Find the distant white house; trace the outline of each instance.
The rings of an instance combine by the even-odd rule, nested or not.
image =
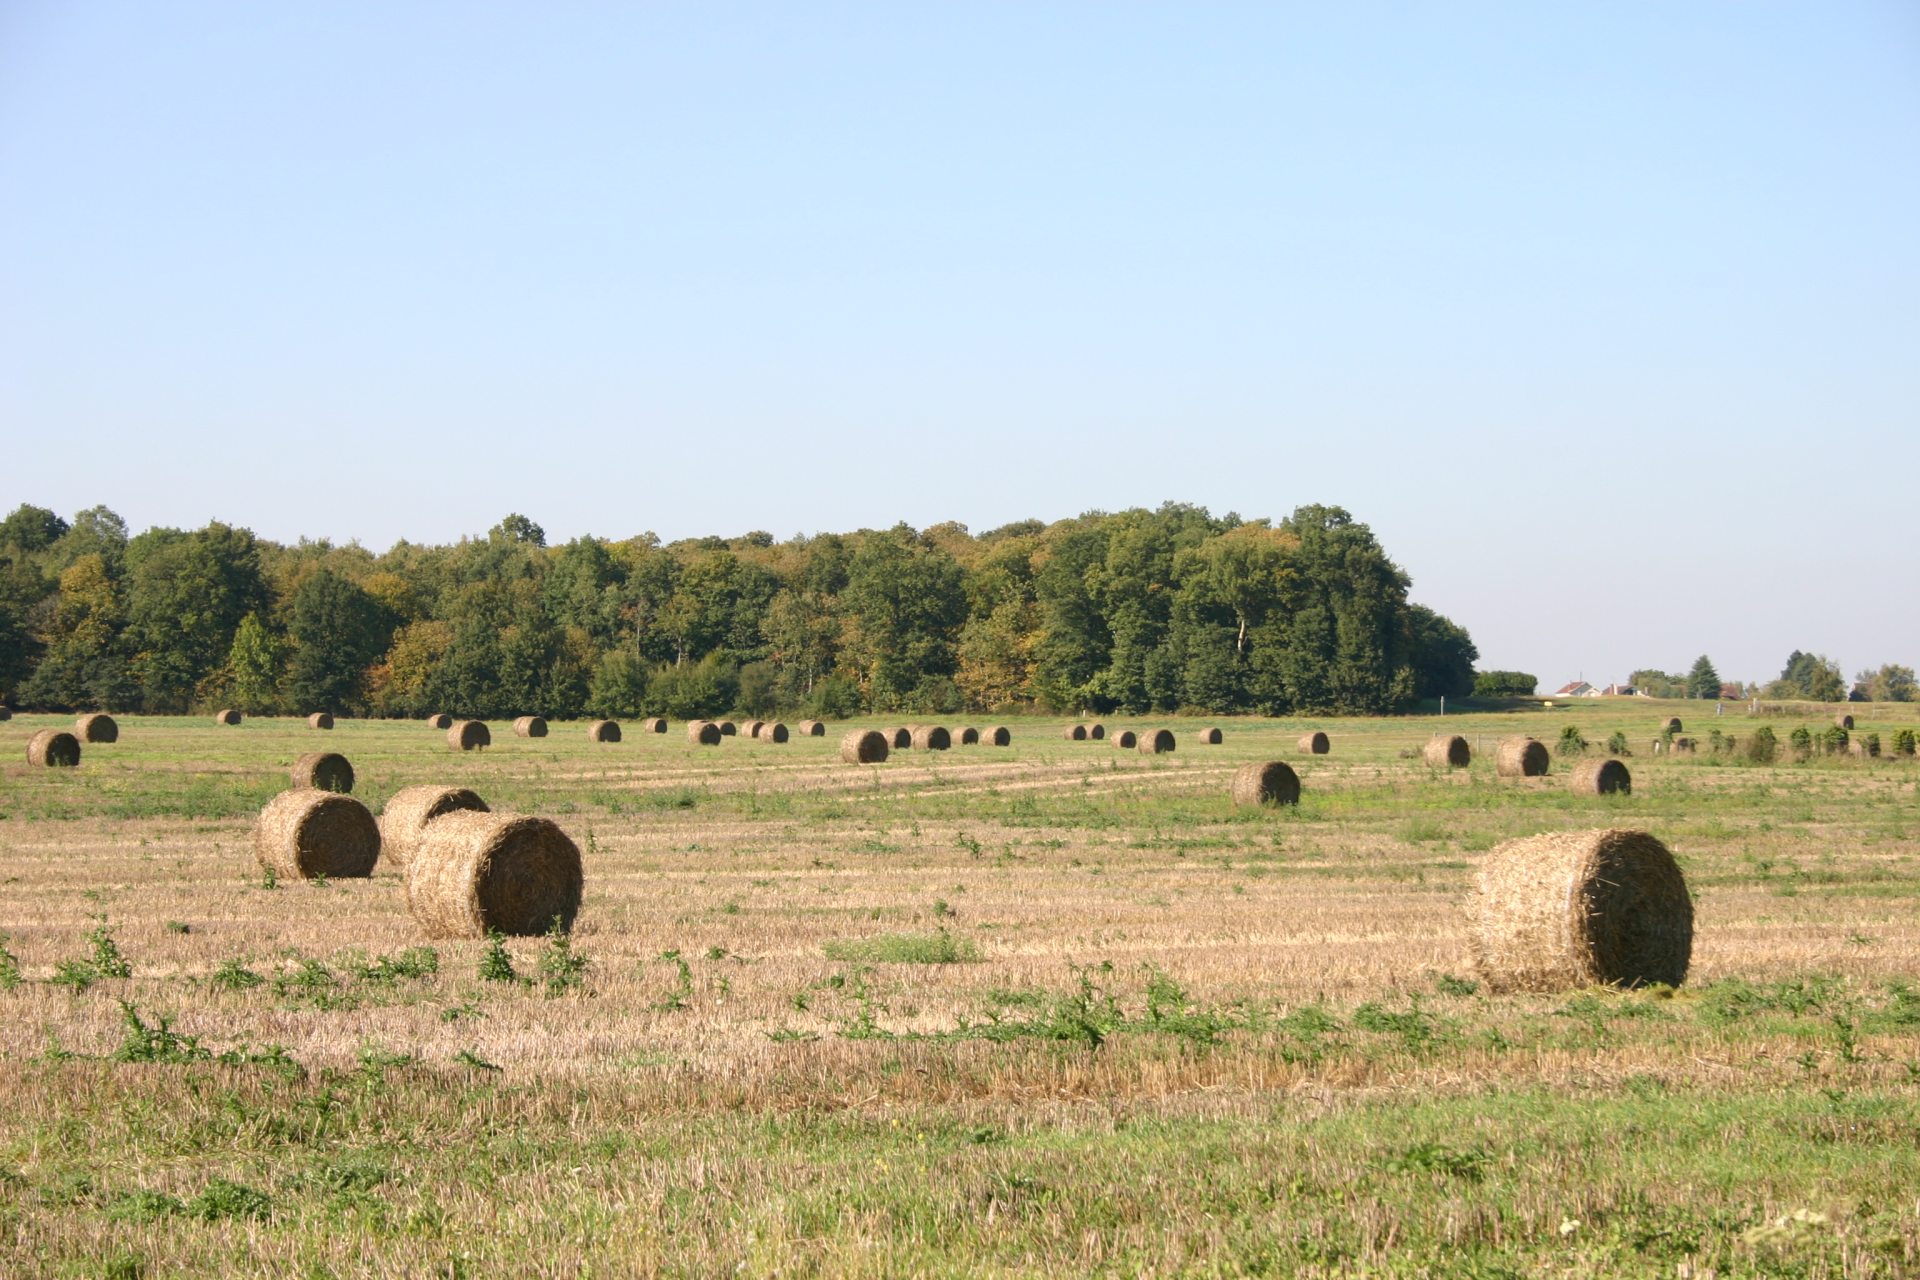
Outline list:
[[[1555,691],[1553,697],[1587,697],[1598,696],[1599,692],[1594,686],[1582,679],[1568,684]]]
[[[1619,684],[1608,685],[1601,693],[1601,696],[1629,696],[1640,697],[1649,696],[1635,686]]]

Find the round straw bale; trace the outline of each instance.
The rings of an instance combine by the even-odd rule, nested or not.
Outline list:
[[[1696,753],[1697,744],[1691,737],[1675,737],[1669,745],[1669,753],[1677,755],[1692,755]]]
[[[302,755],[293,764],[290,771],[292,785],[297,788],[309,788],[345,794],[353,790],[355,778],[353,767],[345,756],[334,752],[315,752]]]
[[[822,737],[826,735],[826,725],[822,721],[814,719],[799,721],[798,730],[801,736]]]
[[[1578,794],[1598,795],[1615,794],[1629,794],[1631,790],[1631,777],[1627,766],[1617,758],[1584,759],[1575,765],[1571,775],[1570,790]]]
[[[443,731],[452,727],[454,722],[451,714],[442,712],[433,714],[427,717],[427,724],[431,729]]]
[[[1083,741],[1087,739],[1088,731],[1086,724],[1075,724],[1065,729],[1062,734],[1067,740],[1076,741]]]
[[[462,811],[445,814],[426,825],[407,867],[407,898],[410,912],[430,938],[481,938],[492,932],[522,936],[542,934],[555,925],[569,930],[579,907],[584,886],[580,850],[561,828],[546,818],[516,814]]]
[[[961,729],[959,733],[959,745],[977,745],[980,741],[980,732],[977,727],[967,726]]]
[[[749,720],[742,723],[739,727],[740,735],[751,739],[756,739],[762,726],[766,722],[758,720]]]
[[[313,713],[308,716],[306,722],[309,729],[322,730],[330,730],[334,728],[334,719],[330,713],[322,711]]]
[[[383,858],[398,870],[405,871],[427,825],[445,814],[458,811],[489,812],[489,807],[473,790],[432,785],[417,785],[397,791],[387,802],[379,819]]]
[[[293,879],[365,877],[371,875],[381,849],[380,829],[365,805],[350,796],[312,788],[297,788],[277,794],[260,812],[253,834],[257,863],[277,876]]]
[[[704,720],[694,720],[687,723],[687,736],[689,743],[697,745],[716,745],[720,743],[723,736],[719,725],[715,722]]]
[[[1542,834],[1503,843],[1487,855],[1467,905],[1476,964],[1493,991],[1552,991],[1593,984],[1639,986],[1656,983],[1678,986],[1684,981],[1690,961],[1694,909],[1684,879],[1667,848],[1651,834],[1624,829]]]
[[[906,749],[912,745],[912,730],[908,727],[899,727],[888,731],[890,746],[895,749]]]
[[[615,720],[598,720],[590,723],[586,732],[589,741],[599,743],[619,743],[622,739],[621,725]]]
[[[1010,730],[1004,726],[996,726],[987,732],[983,739],[991,745],[1004,747],[1010,745],[1011,739]]]
[[[1468,741],[1464,736],[1435,734],[1423,748],[1424,761],[1431,767],[1465,768],[1470,766],[1472,754]]]
[[[242,723],[242,713],[233,709],[221,709],[215,713],[215,723],[224,726],[234,726]]]
[[[1106,729],[1104,725],[1096,722],[1088,725],[1087,732],[1088,740],[1103,740],[1106,735]]]
[[[1529,737],[1517,736],[1505,739],[1500,743],[1496,760],[1497,775],[1503,777],[1533,777],[1546,775],[1550,767],[1550,754],[1542,742]]]
[[[111,716],[105,713],[90,713],[77,717],[75,733],[83,743],[115,743],[118,737],[118,725]]]
[[[1834,722],[1837,727],[1848,730],[1852,730],[1855,726],[1855,722],[1854,718],[1851,714],[1841,713],[1836,716]]]
[[[1116,730],[1112,736],[1112,740],[1115,746],[1120,749],[1135,749],[1138,744],[1138,736],[1135,731],[1128,729]]]
[[[1200,732],[1199,739],[1202,744],[1209,745],[1220,745],[1223,740],[1222,730],[1217,727],[1210,727]]]
[[[467,751],[490,746],[490,731],[484,722],[476,720],[462,720],[451,725],[447,732],[447,741],[450,748],[459,751]]]
[[[738,732],[738,726],[735,722],[728,720],[717,721],[722,736],[737,736]]]
[[[657,734],[665,734],[668,729],[668,721],[662,717],[651,717],[642,721],[642,731]]]
[[[1665,731],[1670,734],[1677,734],[1683,731],[1683,725],[1681,719],[1677,717],[1670,717],[1665,724]]]
[[[1267,805],[1293,805],[1299,802],[1301,786],[1297,773],[1283,761],[1249,763],[1237,770],[1233,778],[1230,792],[1234,805],[1244,807]]]
[[[784,723],[776,722],[764,722],[760,726],[755,735],[756,740],[777,744],[785,743],[789,740],[790,732]]]
[[[937,725],[921,725],[914,728],[911,735],[912,748],[924,750],[948,750],[951,746],[951,733],[945,727]]]
[[[1137,750],[1141,753],[1153,755],[1173,752],[1176,748],[1176,738],[1171,730],[1162,728],[1143,731],[1138,738]]]
[[[48,728],[36,732],[27,743],[26,754],[29,765],[46,767],[76,767],[80,763],[81,753],[80,741],[75,734],[66,731]]]
[[[525,715],[516,718],[513,722],[513,728],[516,735],[525,738],[539,738],[548,736],[549,726],[545,718],[537,715]]]
[[[889,753],[889,736],[877,730],[856,730],[848,731],[843,737],[840,746],[840,754],[843,762],[859,764],[885,762]]]
[[[1312,731],[1300,736],[1297,745],[1301,753],[1320,755],[1328,754],[1330,747],[1330,741],[1327,734],[1321,731]]]

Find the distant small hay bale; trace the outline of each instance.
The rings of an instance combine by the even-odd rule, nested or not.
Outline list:
[[[78,716],[74,733],[83,743],[116,743],[118,736],[118,727],[114,719],[106,713],[92,713]]]
[[[902,726],[888,732],[890,746],[894,749],[905,749],[912,746],[912,728]]]
[[[1088,736],[1088,727],[1084,724],[1075,724],[1065,729],[1062,734],[1068,741],[1085,741]]]
[[[579,910],[584,884],[580,851],[572,839],[552,821],[539,817],[506,813],[461,811],[445,814],[427,824],[407,866],[407,900],[410,913],[431,939],[482,938],[493,932],[518,936],[538,935],[557,925],[569,930]]]
[[[840,746],[840,754],[843,762],[859,764],[885,762],[889,753],[889,736],[877,730],[853,730],[843,735]]]
[[[1230,791],[1234,805],[1241,807],[1268,805],[1296,805],[1301,796],[1301,783],[1295,771],[1283,761],[1248,763],[1235,772]]]
[[[513,728],[516,735],[525,738],[540,738],[548,736],[549,726],[545,718],[537,715],[525,715],[516,718],[513,722]]]
[[[484,722],[476,720],[463,720],[454,723],[447,731],[447,741],[450,749],[461,751],[490,747],[491,737],[488,727]]]
[[[344,755],[334,752],[315,752],[302,755],[294,762],[290,770],[291,783],[297,788],[309,788],[345,794],[353,790],[355,775],[352,765]]]
[[[1176,748],[1176,738],[1171,730],[1162,728],[1143,731],[1138,738],[1137,749],[1140,753],[1154,755],[1173,752]]]
[[[599,743],[619,743],[622,739],[621,725],[615,720],[597,720],[590,723],[586,731],[589,742]]]
[[[1429,766],[1437,768],[1466,768],[1470,766],[1472,755],[1470,745],[1464,736],[1435,734],[1423,748],[1423,758]]]
[[[418,784],[396,792],[387,802],[379,819],[383,859],[396,869],[404,872],[428,824],[448,813],[461,811],[488,812],[490,807],[471,789]]]
[[[647,733],[662,734],[666,733],[668,729],[668,721],[662,717],[653,717],[642,720],[642,731]]]
[[[26,755],[29,764],[39,767],[77,767],[81,757],[80,739],[70,732],[50,728],[37,731],[27,742]]]
[[[756,739],[764,722],[759,720],[748,720],[739,726],[740,735],[752,739]]]
[[[1104,740],[1107,731],[1104,725],[1096,722],[1088,725],[1087,734],[1089,740]]]
[[[1330,752],[1330,740],[1327,734],[1321,731],[1313,731],[1300,736],[1297,744],[1298,750],[1307,754],[1324,755]]]
[[[1665,731],[1670,734],[1680,734],[1683,730],[1683,725],[1681,719],[1677,717],[1673,717],[1668,719],[1665,725]]]
[[[1670,743],[1668,749],[1670,754],[1679,755],[1692,755],[1697,753],[1697,743],[1690,737],[1675,737]]]
[[[756,740],[774,744],[783,744],[789,740],[790,732],[788,728],[784,723],[776,722],[763,722],[755,733]]]
[[[940,725],[922,725],[914,728],[910,740],[913,748],[923,750],[948,750],[951,746],[951,735],[949,730]]]
[[[328,712],[316,712],[309,715],[306,722],[308,727],[315,730],[332,730],[334,726],[334,717]]]
[[[1834,723],[1837,727],[1848,730],[1852,730],[1855,726],[1855,722],[1854,718],[1851,714],[1841,713],[1835,717]]]
[[[254,831],[254,848],[258,865],[279,877],[293,879],[365,877],[371,875],[381,850],[381,832],[366,806],[351,796],[312,788],[295,788],[276,795],[260,812]]]
[[[1596,984],[1634,987],[1657,983],[1678,987],[1685,979],[1690,961],[1694,909],[1681,872],[1663,843],[1648,833],[1623,829],[1541,834],[1504,843],[1489,852],[1467,904],[1476,966],[1494,991],[1553,991]]]
[[[426,722],[431,729],[443,731],[452,727],[454,722],[451,714],[442,712],[433,714],[427,717]]]
[[[735,722],[728,720],[716,721],[720,731],[723,736],[737,736],[738,732],[738,727]]]
[[[215,713],[214,719],[216,724],[224,726],[235,726],[241,724],[243,719],[242,713],[234,709],[221,709]]]
[[[984,735],[984,741],[990,745],[1003,747],[1011,744],[1011,732],[1006,726],[995,726]]]
[[[1497,775],[1503,777],[1530,777],[1545,776],[1549,771],[1551,760],[1550,754],[1544,744],[1534,738],[1521,736],[1504,739],[1499,745],[1496,761]]]
[[[1112,736],[1112,740],[1115,746],[1120,749],[1136,749],[1138,744],[1138,735],[1134,730],[1124,729],[1115,732]]]
[[[804,737],[824,737],[826,733],[826,726],[824,722],[814,719],[800,721],[797,727],[797,732]]]
[[[1591,795],[1631,794],[1631,775],[1626,765],[1617,758],[1583,759],[1575,765],[1570,778],[1569,789],[1575,793]]]
[[[961,729],[959,733],[959,745],[977,745],[980,741],[980,732],[977,727],[967,726]]]
[[[694,720],[687,723],[687,737],[690,744],[699,745],[716,745],[721,742],[723,735],[717,723],[705,720]]]
[[[1217,727],[1210,727],[1200,732],[1199,741],[1205,745],[1220,745],[1223,741],[1223,731]]]

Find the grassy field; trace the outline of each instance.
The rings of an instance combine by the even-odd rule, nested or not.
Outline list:
[[[22,715],[0,729],[0,1274],[27,1276],[1226,1275],[1856,1277],[1920,1274],[1920,769],[1911,758],[1782,760],[1768,767],[1705,751],[1712,728],[1744,739],[1760,721],[1738,708],[1627,700],[1431,719],[1222,722],[1224,744],[1198,746],[1200,722],[1170,721],[1181,747],[1161,758],[1061,738],[1062,721],[1016,720],[1012,747],[899,753],[879,767],[839,764],[837,738],[691,747],[680,730],[591,745],[581,724],[460,756],[423,725],[344,721],[325,734],[296,721],[123,718],[118,744],[88,746],[78,771],[30,770],[21,748],[33,729],[71,721]],[[302,750],[346,752],[370,807],[414,782],[472,785],[491,805],[555,817],[583,848],[588,895],[571,938],[428,944],[407,916],[400,879],[269,884],[251,857],[251,819]],[[1673,848],[1697,900],[1693,975],[1681,990],[1489,997],[1471,970],[1460,904],[1481,853],[1516,835],[1602,826],[1643,827]],[[1633,744],[1631,797],[1574,797],[1563,758],[1546,779],[1496,779],[1492,748],[1513,731],[1555,743],[1570,724],[1598,747],[1617,729]],[[1235,766],[1289,759],[1306,785],[1297,811],[1235,812],[1225,792]],[[1472,769],[1436,774],[1409,754],[1442,724],[1478,744]],[[1674,713],[1703,746],[1697,758],[1653,757],[1649,741]],[[1920,726],[1920,708],[1852,707],[1862,733]],[[1331,733],[1332,754],[1303,759],[1294,740],[1308,726]],[[1784,739],[1809,714],[1764,719]]]

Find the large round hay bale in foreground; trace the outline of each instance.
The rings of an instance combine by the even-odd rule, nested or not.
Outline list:
[[[1128,729],[1121,729],[1111,735],[1111,740],[1118,749],[1136,749],[1138,744],[1138,735],[1136,731]]]
[[[1200,732],[1199,739],[1202,744],[1209,745],[1220,745],[1223,741],[1223,731],[1217,727],[1208,727]]]
[[[79,716],[76,721],[75,735],[84,743],[117,743],[118,733],[117,724],[111,716],[105,713],[92,713]]]
[[[493,932],[517,936],[539,935],[556,926],[570,930],[584,891],[581,858],[577,845],[552,821],[536,816],[483,812],[452,812],[428,822],[407,866],[407,899],[410,912],[430,938],[482,938]]]
[[[716,721],[720,731],[723,736],[737,736],[738,732],[738,727],[736,723],[729,720]]]
[[[446,814],[459,811],[489,812],[489,806],[473,790],[433,785],[418,785],[402,789],[388,800],[379,819],[383,858],[395,869],[404,871],[428,824]]]
[[[1010,745],[1011,739],[1010,729],[1004,726],[995,726],[984,735],[984,741],[991,745],[1004,747]]]
[[[1088,731],[1086,724],[1075,724],[1065,729],[1062,734],[1068,741],[1083,741],[1087,739]]]
[[[38,731],[28,741],[26,751],[28,763],[38,767],[77,767],[81,757],[81,743],[74,733],[50,728]]]
[[[776,722],[763,722],[756,731],[755,740],[776,744],[786,743],[789,739],[790,732],[784,723]]]
[[[1685,979],[1690,961],[1694,909],[1683,876],[1666,847],[1654,835],[1629,829],[1541,834],[1504,843],[1487,854],[1468,904],[1475,963],[1493,991],[1554,991],[1595,984],[1635,987],[1658,983],[1678,987]]]
[[[652,717],[642,720],[642,731],[650,733],[663,734],[668,731],[668,721],[662,717]]]
[[[242,723],[242,713],[234,709],[221,709],[215,713],[214,719],[216,724],[224,726],[236,726]]]
[[[951,733],[945,727],[937,725],[923,725],[914,727],[911,736],[912,748],[924,750],[948,750],[951,746]]]
[[[1681,719],[1677,717],[1670,717],[1665,724],[1665,731],[1669,734],[1677,734],[1683,732],[1683,725]]]
[[[908,749],[912,744],[912,730],[908,727],[898,727],[888,732],[889,745],[895,749]]]
[[[427,717],[427,724],[431,729],[443,731],[451,728],[454,722],[453,717],[448,713],[435,713]]]
[[[1299,802],[1301,791],[1300,781],[1294,770],[1283,761],[1249,763],[1236,771],[1231,784],[1230,792],[1234,805],[1242,807],[1269,805],[1293,805]]]
[[[1615,758],[1583,760],[1576,764],[1571,774],[1570,791],[1588,795],[1631,794],[1631,778],[1627,765]]]
[[[687,727],[687,737],[690,744],[699,745],[716,745],[720,743],[723,736],[719,725],[715,722],[703,720],[689,721]]]
[[[324,712],[316,712],[309,715],[306,722],[308,727],[315,730],[332,730],[334,726],[334,719],[330,713]]]
[[[1154,755],[1173,752],[1176,748],[1175,736],[1171,730],[1162,728],[1143,731],[1138,738],[1137,750],[1141,753]]]
[[[797,727],[799,735],[809,737],[822,737],[826,735],[826,726],[824,722],[814,719],[800,721]]]
[[[549,726],[545,718],[537,715],[525,715],[516,718],[513,722],[513,728],[516,735],[525,738],[540,738],[548,736]]]
[[[490,746],[490,731],[484,722],[476,720],[461,720],[450,726],[447,732],[447,741],[450,748],[459,751],[473,750]]]
[[[590,723],[586,731],[589,742],[599,743],[619,743],[622,739],[621,725],[615,720],[597,720]]]
[[[1466,737],[1458,735],[1437,735],[1430,739],[1423,749],[1424,760],[1429,766],[1437,768],[1465,768],[1470,766],[1472,754]]]
[[[843,761],[849,763],[877,763],[886,761],[890,750],[888,735],[876,730],[853,730],[843,735],[840,746],[840,754]]]
[[[297,788],[310,788],[343,794],[353,791],[355,776],[354,771],[346,756],[335,752],[314,752],[305,754],[296,759],[290,770],[291,783]]]
[[[1297,745],[1299,750],[1304,753],[1319,755],[1329,754],[1330,748],[1330,741],[1327,734],[1321,731],[1312,731],[1300,736]]]
[[[278,877],[293,879],[370,877],[382,847],[380,829],[365,805],[350,796],[311,788],[297,788],[277,794],[260,812],[254,830],[254,847],[258,864]]]
[[[1537,739],[1521,736],[1504,739],[1499,746],[1496,761],[1497,775],[1503,777],[1533,777],[1546,775],[1550,767],[1550,756],[1546,746]]]
[[[1855,729],[1855,722],[1854,718],[1851,714],[1841,713],[1836,716],[1834,722],[1837,727],[1848,730]]]
[[[978,728],[973,726],[965,726],[959,731],[958,740],[960,745],[977,745],[980,740],[980,732]]]

